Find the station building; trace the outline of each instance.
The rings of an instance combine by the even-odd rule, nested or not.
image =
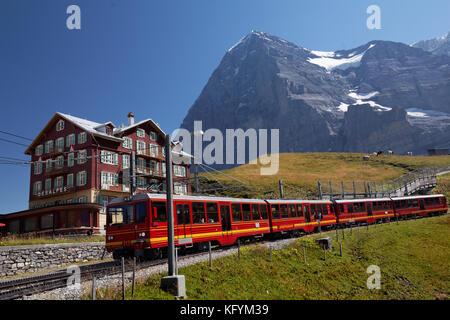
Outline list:
[[[106,222],[105,205],[114,198],[130,195],[130,170],[131,152],[135,151],[136,185],[136,193],[165,192],[165,134],[158,125],[150,118],[135,123],[133,112],[128,114],[127,124],[116,128],[112,122],[100,123],[57,112],[40,132],[25,152],[31,159],[29,198],[29,209],[23,211],[0,215],[0,222],[6,225],[3,229],[3,233],[52,233],[56,234],[67,233],[102,233]],[[188,181],[190,175],[189,164],[174,164],[174,194],[189,194],[191,190]]]

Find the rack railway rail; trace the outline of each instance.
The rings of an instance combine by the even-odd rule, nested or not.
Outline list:
[[[68,285],[68,278],[73,275],[67,268],[55,272],[42,275],[0,281],[0,300],[10,300],[19,299],[23,297],[65,287]],[[120,260],[103,262],[87,265],[79,266],[80,270],[80,282],[91,280],[95,276],[96,278],[118,274],[122,272],[122,266]],[[167,259],[159,259],[148,261],[137,261],[136,267],[136,271],[155,266],[162,265],[167,263]],[[178,261],[180,261],[205,254],[205,252],[197,252],[193,253],[178,257]],[[125,272],[132,272],[132,260],[125,260]],[[214,248],[213,250],[216,252],[224,251],[224,248]]]

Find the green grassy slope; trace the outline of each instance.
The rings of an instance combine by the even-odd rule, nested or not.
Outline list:
[[[338,244],[333,237],[334,250],[327,253],[327,261],[323,260],[324,252],[313,242],[319,235],[297,239],[292,245],[280,250],[274,250],[272,262],[269,258],[269,248],[259,245],[241,249],[241,260],[236,255],[214,260],[212,268],[205,262],[179,269],[179,274],[185,275],[188,298],[196,300],[209,299],[381,299],[448,299],[450,284],[450,215],[431,218],[427,218],[373,226],[345,231],[345,240],[340,236],[343,246],[343,257],[340,257]],[[135,299],[174,299],[171,295],[159,289],[161,275],[154,275],[136,287]],[[378,265],[381,271],[381,289],[368,290],[366,283],[370,275],[366,271],[370,265]],[[97,293],[97,297],[113,299],[120,299],[119,290],[111,290]],[[303,247],[306,248],[307,265],[303,263]],[[126,298],[131,298],[129,289]]]
[[[301,190],[306,194],[317,195],[317,181],[327,182],[332,179],[334,182],[347,181],[387,182],[409,172],[423,167],[450,166],[450,156],[438,156],[434,157],[422,156],[372,156],[368,162],[363,160],[364,154],[348,153],[286,153],[279,155],[279,169],[276,175],[261,175],[260,169],[261,165],[246,164],[223,172],[248,184],[245,190],[228,190],[222,193],[232,196],[261,197],[266,192],[270,190],[278,191],[278,180],[282,178],[283,182]],[[201,175],[229,186],[243,186],[239,182],[218,173],[202,173]],[[205,184],[204,189],[209,188]]]

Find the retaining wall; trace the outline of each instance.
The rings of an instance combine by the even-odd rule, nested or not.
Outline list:
[[[103,258],[111,257],[111,254],[105,251],[105,242],[90,242],[88,243],[72,243],[50,244],[29,245],[17,246],[6,246],[0,247],[0,277],[15,275],[22,273],[26,273],[40,271],[47,269],[64,266],[69,264],[81,262],[87,262],[93,260],[100,260]]]

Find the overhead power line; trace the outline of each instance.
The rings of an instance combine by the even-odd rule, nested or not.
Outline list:
[[[1,138],[0,139],[2,141],[3,141],[15,144],[22,146],[28,147],[28,145],[27,145],[10,140]]]
[[[30,141],[32,141],[34,140],[26,137],[25,137],[15,134],[9,132],[3,131],[0,130],[0,133],[6,134],[12,136],[23,139]]]

